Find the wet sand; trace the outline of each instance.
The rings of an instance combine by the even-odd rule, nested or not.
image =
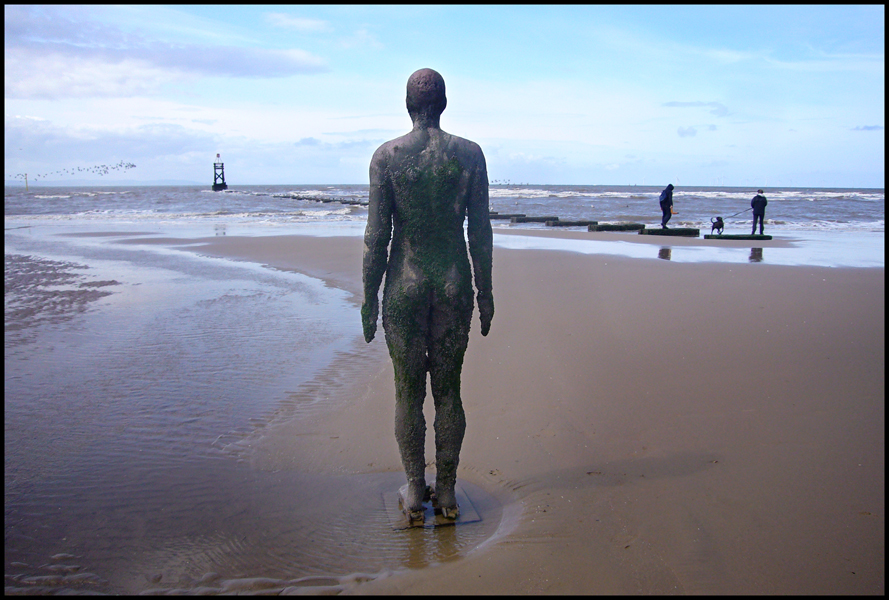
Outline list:
[[[762,264],[685,263],[550,251],[494,248],[495,316],[489,336],[481,337],[476,314],[462,376],[467,428],[458,476],[480,500],[482,518],[498,524],[495,532],[476,546],[454,554],[424,551],[426,559],[336,589],[356,594],[499,593],[883,594],[885,590],[884,440],[885,280],[883,268],[792,267]],[[320,474],[397,473],[401,468],[393,433],[394,393],[391,368],[381,330],[372,345],[355,357],[370,364],[350,367],[353,377],[316,413],[271,424],[254,446],[253,466],[264,472],[291,469]],[[357,323],[362,240],[356,237],[218,237],[187,247],[200,253],[252,261],[317,277],[354,294]],[[427,432],[427,457],[432,457],[432,428]],[[436,543],[438,532],[422,543]]]

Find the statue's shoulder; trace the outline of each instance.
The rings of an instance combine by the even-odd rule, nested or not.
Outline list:
[[[445,134],[449,137],[448,146],[464,157],[473,160],[484,159],[484,156],[480,146],[471,140],[450,134]]]
[[[405,135],[386,142],[379,146],[374,153],[372,161],[384,160],[392,155],[396,147],[404,144],[404,140],[409,136]]]

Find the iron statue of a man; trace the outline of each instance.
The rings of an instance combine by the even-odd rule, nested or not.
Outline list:
[[[365,341],[374,339],[379,311],[378,291],[385,275],[382,305],[382,322],[394,369],[396,401],[395,432],[408,484],[402,507],[412,513],[421,510],[425,492],[425,420],[422,408],[426,393],[427,371],[434,400],[436,465],[435,495],[443,516],[454,519],[459,515],[455,493],[456,475],[465,428],[465,417],[460,394],[460,379],[473,311],[473,273],[483,336],[488,334],[494,311],[492,289],[492,231],[489,218],[487,170],[483,153],[478,144],[442,131],[439,119],[447,104],[443,77],[432,69],[420,69],[408,79],[406,105],[414,126],[410,132],[377,148],[370,165],[369,213],[364,240],[363,269],[364,298],[361,312]],[[467,223],[468,250],[463,231],[464,219]]]

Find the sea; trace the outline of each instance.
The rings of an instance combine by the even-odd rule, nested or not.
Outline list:
[[[234,186],[217,193],[204,186],[34,187],[27,193],[23,187],[5,187],[5,228],[66,226],[87,228],[132,226],[163,227],[178,231],[208,232],[215,234],[264,235],[292,232],[314,235],[362,235],[367,213],[368,185]],[[809,188],[764,188],[768,203],[764,233],[793,243],[794,251],[778,250],[763,252],[760,261],[767,264],[864,267],[884,265],[885,189]],[[531,217],[554,216],[563,221],[595,220],[601,223],[635,222],[658,228],[661,216],[658,200],[662,187],[642,186],[492,185],[489,190],[489,210],[502,214],[523,214]],[[750,202],[757,190],[737,187],[677,187],[673,194],[675,213],[668,226],[699,229],[702,235],[711,233],[713,219],[723,217],[726,234],[748,234],[752,227]],[[626,242],[545,241],[495,235],[495,243],[510,247],[549,248],[608,255],[616,254],[642,258],[663,258],[663,252],[653,256]],[[749,262],[749,255],[719,248],[678,250],[674,247],[669,260],[676,262]],[[545,223],[514,223],[504,219],[491,221],[495,231],[547,229]],[[664,245],[675,246],[676,238]]]
[[[26,192],[24,186],[5,187],[5,217],[8,224],[20,221],[71,221],[151,223],[191,222],[209,224],[245,224],[277,227],[306,222],[320,223],[365,222],[368,199],[368,185],[279,185],[275,186],[235,186],[220,192],[213,192],[205,186],[49,187],[32,187]],[[657,226],[661,218],[658,201],[662,188],[653,186],[491,185],[489,189],[490,211],[526,214],[530,216],[557,216],[563,220],[596,220],[602,222],[639,222]],[[767,188],[763,191],[769,201],[765,223],[772,234],[814,231],[837,232],[884,232],[885,202],[883,189],[803,188]],[[676,214],[670,226],[709,229],[713,217],[722,216],[729,231],[750,229],[750,202],[757,190],[737,187],[677,187],[673,192]],[[539,224],[518,224],[524,227],[539,227]]]
[[[276,422],[324,411],[342,366],[386,359],[384,344],[364,344],[358,309],[349,293],[307,276],[252,263],[205,256],[162,240],[275,235],[361,236],[367,219],[368,185],[234,186],[218,193],[203,186],[5,186],[4,346],[5,576],[7,594],[100,593],[327,593],[347,590],[365,580],[453,558],[483,544],[497,530],[497,503],[474,489],[482,522],[455,528],[392,532],[380,502],[354,502],[356,497],[376,498],[403,483],[403,473],[324,474],[257,469],[250,456]],[[781,243],[728,247],[666,238],[660,243],[636,243],[628,236],[565,239],[533,235],[547,225],[493,220],[496,247],[548,249],[661,261],[884,268],[884,189],[767,189],[765,232]],[[574,220],[660,224],[659,186],[491,185],[491,211]],[[695,227],[708,234],[712,217],[723,216],[726,233],[750,233],[750,189],[725,187],[676,188],[672,227]]]

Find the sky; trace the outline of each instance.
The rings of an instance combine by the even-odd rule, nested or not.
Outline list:
[[[885,187],[884,5],[802,6],[506,6],[232,5],[5,6],[4,168],[6,182],[22,174],[62,182],[66,180],[212,183],[214,158],[220,153],[228,185],[367,184],[369,161],[379,144],[409,132],[412,124],[405,108],[405,82],[417,68],[434,68],[445,78],[448,103],[440,124],[446,132],[478,142],[485,154],[490,183],[784,187]],[[125,165],[103,172],[95,167]]]

